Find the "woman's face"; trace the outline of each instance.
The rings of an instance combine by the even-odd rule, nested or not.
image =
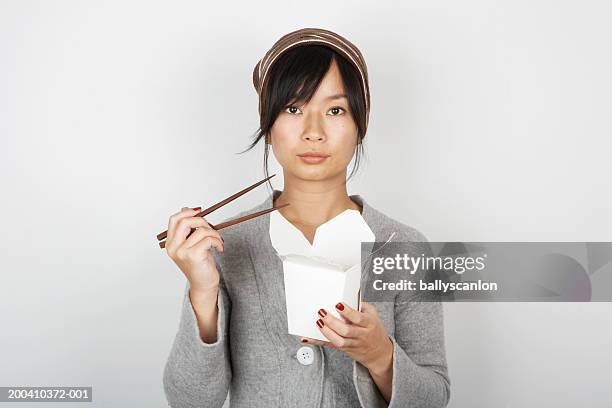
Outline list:
[[[344,93],[344,86],[336,63],[333,59],[330,67],[310,101],[306,104],[298,102],[288,107],[278,115],[270,131],[270,140],[274,154],[284,170],[285,176],[295,177],[304,180],[315,180],[319,181],[340,176],[346,177],[346,171],[355,151],[357,140],[357,126],[349,110],[348,100]],[[309,152],[324,154],[325,159],[305,158],[299,156]]]

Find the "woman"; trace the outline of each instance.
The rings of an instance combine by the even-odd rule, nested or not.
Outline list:
[[[328,340],[324,342],[288,334],[282,263],[270,242],[270,214],[224,229],[223,237],[202,218],[193,216],[201,209],[184,208],[169,218],[166,251],[187,278],[180,325],[164,371],[164,389],[171,407],[221,407],[228,394],[231,407],[445,407],[450,397],[450,386],[445,355],[442,307],[439,301],[419,301],[400,294],[391,302],[362,302],[361,312],[339,301],[336,308],[343,321],[322,308],[312,322]],[[274,190],[263,203],[237,216],[288,203],[278,212],[312,244],[318,226],[331,221],[346,210],[358,210],[378,241],[386,240],[392,232],[397,232],[396,241],[426,241],[420,232],[379,212],[360,196],[346,194],[347,168],[356,152],[358,160],[367,126],[370,100],[365,61],[357,48],[346,39],[331,31],[309,28],[289,33],[277,41],[255,68],[252,80],[259,94],[260,130],[251,148],[265,138],[265,165],[270,145],[283,170],[284,191]],[[191,228],[198,229],[186,239]]]

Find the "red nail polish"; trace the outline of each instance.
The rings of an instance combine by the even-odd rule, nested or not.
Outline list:
[[[318,312],[318,313],[321,317],[325,317],[327,313],[324,309],[320,309]]]
[[[307,339],[302,339],[301,342],[303,343],[307,343]]]
[[[320,319],[318,320],[316,321],[318,322],[316,322],[319,328],[323,328],[324,324],[324,322]]]
[[[344,305],[342,303],[338,303],[336,306],[337,310],[342,311],[344,310]]]
[[[200,211],[201,209],[201,207],[196,207],[192,208],[193,210]]]

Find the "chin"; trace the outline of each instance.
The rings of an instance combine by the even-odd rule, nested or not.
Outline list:
[[[345,175],[347,170],[330,167],[322,166],[317,168],[313,167],[308,168],[300,167],[294,170],[293,174],[298,178],[302,180],[314,181],[333,180],[341,176],[344,170]]]
[[[302,180],[313,181],[320,181],[329,178],[330,173],[329,173],[328,169],[322,167],[320,168],[316,168],[312,167],[308,168],[302,168],[304,167],[295,169],[291,172],[294,176]]]

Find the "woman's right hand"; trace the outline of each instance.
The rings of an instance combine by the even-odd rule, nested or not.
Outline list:
[[[210,250],[213,246],[217,250],[223,252],[223,240],[219,232],[211,228],[204,218],[194,216],[202,210],[183,207],[180,212],[173,214],[169,219],[165,249],[167,253],[185,275],[189,282],[191,291],[202,292],[207,292],[218,289],[219,281],[219,276],[214,257]],[[194,232],[187,238],[192,228],[196,228]]]

